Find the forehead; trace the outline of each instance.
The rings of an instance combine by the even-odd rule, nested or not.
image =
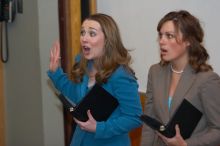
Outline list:
[[[173,21],[166,21],[161,27],[160,32],[176,32],[176,31]]]
[[[85,20],[82,25],[82,28],[89,28],[93,29],[100,30],[101,28],[100,24],[96,21],[92,20]]]

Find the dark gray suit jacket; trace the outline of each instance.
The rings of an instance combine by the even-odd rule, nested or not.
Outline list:
[[[188,145],[189,146],[220,146],[220,77],[215,73],[211,71],[198,73],[194,72],[190,65],[186,66],[180,80],[175,92],[172,103],[170,111],[168,109],[168,99],[169,89],[171,77],[171,70],[169,65],[163,67],[158,64],[151,66],[148,76],[147,93],[147,104],[145,108],[145,113],[155,118],[165,124],[166,124],[175,112],[178,107],[184,98],[190,102],[202,112],[203,114],[202,118],[190,138],[186,140]],[[146,146],[162,146],[165,144],[158,137],[153,130],[145,125],[147,129],[147,135],[142,140],[148,143]]]

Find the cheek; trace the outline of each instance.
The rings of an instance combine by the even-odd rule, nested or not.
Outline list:
[[[98,50],[102,50],[104,47],[104,41],[102,40],[99,40],[91,42],[92,48],[94,48]]]
[[[172,51],[173,53],[172,54],[174,57],[178,57],[186,53],[186,47],[185,47],[182,45],[176,44],[172,46]]]
[[[104,51],[103,52],[103,48],[98,48],[97,51],[97,56],[102,56]]]
[[[97,57],[98,57],[102,56],[104,48],[104,44],[103,44],[99,42],[100,43],[94,43],[92,49],[93,47],[93,54]]]
[[[97,48],[103,48],[104,46],[104,40],[100,38],[98,38],[91,41],[91,43],[92,47]]]

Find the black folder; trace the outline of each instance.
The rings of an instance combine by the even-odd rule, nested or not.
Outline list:
[[[185,99],[184,99],[175,113],[169,122],[165,125],[160,122],[157,120],[147,115],[141,115],[141,120],[150,127],[155,130],[156,130],[165,136],[169,138],[170,138],[174,137],[176,133],[175,126],[177,124],[179,125],[181,136],[185,139],[189,138],[196,127],[202,116],[203,115],[201,111],[200,111],[188,101]]]
[[[76,105],[73,103],[67,98],[61,94],[59,95],[59,99],[60,99],[64,106],[72,115],[72,116],[81,121],[85,121],[84,122],[88,120],[87,111],[90,110],[92,115],[96,121],[106,121],[108,118],[117,107],[119,103],[118,103],[117,99],[113,96],[101,86],[97,84],[95,84],[92,88],[82,100]]]

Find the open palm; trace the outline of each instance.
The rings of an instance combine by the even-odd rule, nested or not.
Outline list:
[[[56,69],[60,66],[60,44],[57,40],[53,45],[51,49],[50,50],[50,59],[49,70],[53,72],[57,70]]]

